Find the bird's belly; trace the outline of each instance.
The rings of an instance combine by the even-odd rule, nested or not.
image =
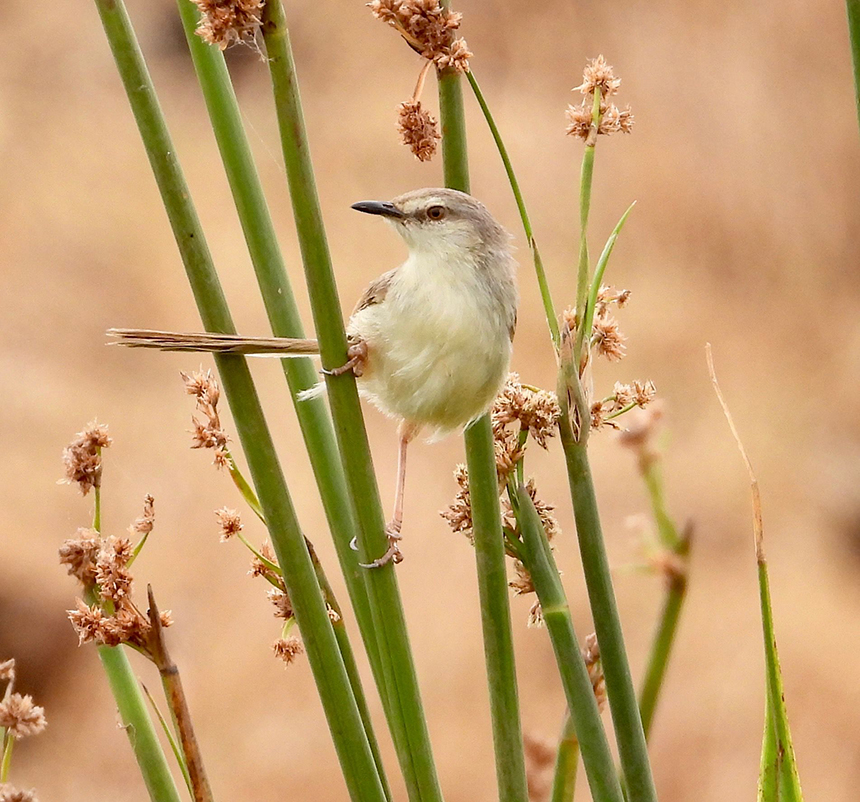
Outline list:
[[[391,315],[368,340],[371,368],[361,382],[362,391],[385,412],[431,428],[441,434],[464,425],[484,412],[492,402],[506,375],[510,356],[510,341],[508,333],[486,309],[464,309],[455,304],[441,306],[447,313],[439,314],[438,298],[435,316],[414,308]]]

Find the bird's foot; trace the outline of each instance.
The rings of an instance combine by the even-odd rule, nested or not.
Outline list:
[[[389,545],[385,553],[379,558],[370,563],[366,564],[360,563],[361,567],[370,569],[382,567],[390,562],[397,564],[403,561],[403,555],[399,548],[398,541],[402,540],[401,529],[401,523],[398,521],[390,521],[386,527],[386,533]]]
[[[339,376],[351,370],[356,378],[363,375],[368,355],[368,348],[367,343],[363,340],[358,340],[348,345],[347,355],[348,357],[347,362],[340,366],[329,370],[325,369],[320,369],[322,374],[330,376]]]

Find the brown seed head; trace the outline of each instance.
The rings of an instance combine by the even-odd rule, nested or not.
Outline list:
[[[141,537],[149,534],[153,529],[155,520],[154,509],[154,497],[150,494],[146,494],[144,500],[143,514],[135,520],[129,529],[130,534]]]
[[[474,544],[472,526],[471,503],[469,489],[468,470],[462,463],[455,468],[454,477],[458,485],[458,490],[453,504],[446,510],[439,513],[444,518],[455,533],[462,533]]]
[[[217,407],[220,396],[220,388],[211,371],[199,371],[190,373],[180,372],[188,394],[197,398],[196,410],[203,415],[203,421],[192,415],[192,448],[204,448],[213,450],[213,462],[219,468],[230,467],[229,453],[227,449],[228,437],[221,424]]]
[[[374,16],[395,28],[411,46],[425,58],[434,62],[438,69],[452,68],[461,72],[469,71],[468,59],[472,56],[464,39],[455,37],[454,33],[460,25],[462,17],[460,13],[443,8],[439,0],[373,0],[367,4]]]
[[[304,649],[300,640],[296,636],[291,636],[285,639],[278,639],[273,644],[273,651],[276,657],[281,660],[287,665],[291,664],[297,657],[303,653]]]
[[[267,593],[268,598],[273,604],[275,608],[275,617],[288,620],[294,617],[294,613],[288,593],[280,588],[271,588]]]
[[[644,407],[656,398],[656,387],[653,381],[649,381],[641,382],[636,379],[633,383],[634,397],[635,403],[640,407]]]
[[[9,734],[17,738],[21,738],[38,734],[43,731],[47,724],[43,708],[35,705],[31,696],[12,693],[6,695],[0,702],[0,728],[5,728]]]
[[[225,542],[241,531],[243,526],[239,512],[225,506],[215,511],[215,515],[217,520],[220,532],[220,541]]]
[[[586,637],[585,646],[582,651],[583,656],[597,701],[599,710],[603,710],[607,701],[605,681],[596,634],[592,633]]]
[[[65,541],[59,550],[59,563],[67,566],[69,575],[75,576],[86,589],[95,584],[96,561],[101,547],[101,541],[99,533],[92,529],[78,529],[75,537]]]
[[[430,160],[437,150],[437,143],[441,138],[438,128],[437,120],[428,112],[422,108],[421,102],[417,100],[411,100],[400,103],[397,126],[404,144],[409,147],[414,156],[421,162]]]
[[[0,783],[0,802],[38,802],[34,789],[25,790],[14,787],[10,784],[6,783]]]
[[[518,375],[512,372],[493,404],[491,414],[494,433],[499,438],[498,432],[510,423],[519,422],[521,428],[528,431],[541,447],[547,448],[547,439],[555,434],[560,411],[555,394],[544,390],[537,390],[520,384]]]
[[[593,96],[596,90],[599,89],[603,98],[609,97],[617,92],[621,82],[620,78],[615,77],[613,69],[606,61],[602,54],[596,58],[589,61],[583,72],[583,83],[574,89],[587,96]]]
[[[261,24],[261,18],[264,0],[193,0],[202,15],[196,32],[204,41],[223,50],[234,44],[245,44],[256,48],[256,36]]]
[[[610,361],[619,361],[625,356],[626,348],[625,342],[627,338],[620,331],[617,319],[608,313],[599,317],[595,317],[591,343],[599,356],[603,356]]]
[[[101,548],[96,561],[95,578],[102,599],[109,599],[116,604],[121,604],[126,598],[130,597],[132,581],[131,574],[126,566],[133,552],[132,545],[128,539],[110,536],[102,541]]]
[[[11,683],[15,681],[15,661],[13,657],[0,663],[0,681],[3,681]]]
[[[77,483],[83,495],[87,494],[92,488],[100,486],[102,470],[101,449],[108,447],[112,441],[107,432],[107,427],[93,420],[64,450],[62,456],[65,473],[64,482],[71,483]]]
[[[515,578],[509,582],[509,587],[511,587],[515,595],[523,595],[534,592],[534,587],[530,573],[523,563],[519,560],[515,558],[514,563]]]

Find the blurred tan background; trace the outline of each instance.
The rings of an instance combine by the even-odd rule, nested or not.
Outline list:
[[[855,800],[860,779],[860,472],[858,209],[860,154],[843,5],[839,2],[644,3],[461,1],[474,68],[510,147],[560,306],[573,295],[580,143],[564,137],[564,111],[586,59],[603,52],[624,80],[620,97],[636,114],[634,134],[599,142],[591,243],[596,251],[629,201],[639,200],[612,260],[610,282],[634,291],[622,320],[630,356],[619,365],[601,366],[598,382],[653,378],[664,402],[669,440],[665,468],[671,512],[697,527],[689,599],[652,737],[653,765],[662,802],[753,799],[763,716],[763,662],[747,481],[707,381],[703,344],[712,341],[721,379],[761,481],[780,652],[801,776],[808,800]],[[306,660],[285,669],[269,652],[279,628],[238,544],[219,545],[212,509],[239,501],[205,454],[188,450],[190,411],[177,371],[198,367],[197,359],[105,349],[104,329],[117,325],[196,329],[199,323],[162,207],[94,8],[88,3],[36,4],[6,0],[0,75],[0,373],[3,458],[0,462],[0,658],[18,657],[22,683],[47,709],[49,730],[16,749],[11,778],[47,800],[146,799],[93,649],[79,648],[63,611],[74,603],[75,587],[56,563],[57,546],[91,516],[91,498],[57,483],[62,446],[93,417],[109,424],[116,443],[107,453],[104,483],[105,529],[120,534],[139,512],[144,492],[156,497],[157,526],[136,571],[177,619],[170,640],[185,677],[211,778],[218,799],[334,801],[346,798]],[[421,165],[397,142],[395,106],[411,92],[420,62],[361,2],[287,3],[318,179],[345,311],[369,279],[398,262],[405,250],[386,226],[350,211],[350,203],[441,182],[440,160]],[[450,802],[492,800],[495,785],[472,549],[437,516],[455,493],[450,471],[463,457],[461,437],[412,449],[405,522],[405,561],[398,570],[443,786]],[[130,7],[240,331],[265,334],[265,318],[173,6],[169,0],[132,1]],[[640,677],[661,593],[659,579],[623,570],[638,559],[636,535],[625,522],[647,508],[631,456],[605,433],[593,440],[596,476],[633,670]],[[529,383],[554,386],[553,360],[515,207],[479,110],[467,92],[473,190],[518,237],[523,297],[513,365]],[[251,52],[228,54],[297,293],[308,311],[264,68]],[[303,523],[335,576],[333,553],[279,367],[262,361],[254,366]],[[534,737],[555,739],[564,703],[545,631],[525,629],[529,600],[513,601],[524,726]],[[564,532],[557,549],[580,637],[590,626],[558,443],[528,459],[545,499],[555,501]],[[389,500],[394,481],[395,427],[370,408],[367,417],[384,499]],[[157,681],[148,665],[135,663],[150,685]],[[424,99],[435,109],[432,83]]]

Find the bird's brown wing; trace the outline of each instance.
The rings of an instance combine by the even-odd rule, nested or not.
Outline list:
[[[391,285],[393,279],[398,269],[396,268],[383,274],[369,284],[363,293],[352,312],[352,316],[366,308],[383,302]]]

